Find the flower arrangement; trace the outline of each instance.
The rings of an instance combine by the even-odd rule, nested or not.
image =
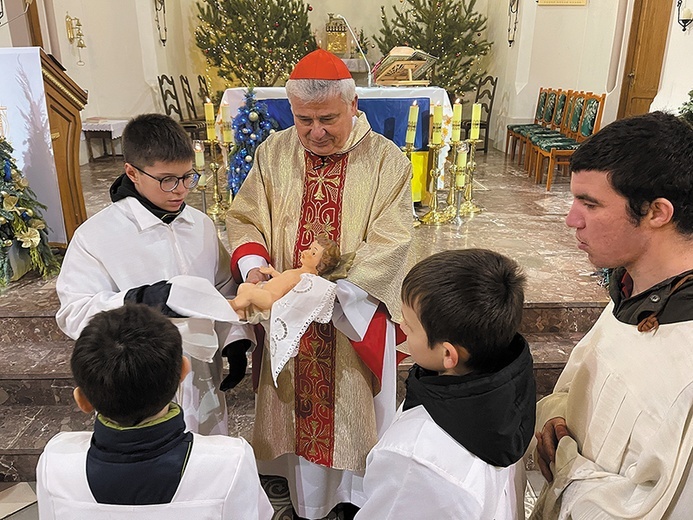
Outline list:
[[[12,156],[13,148],[4,137],[0,137],[0,287],[5,287],[9,282],[17,279],[27,270],[37,270],[44,278],[57,273],[60,265],[49,248],[45,222],[40,211],[45,210],[45,206],[38,202],[26,179],[19,170]],[[22,268],[22,263],[28,267]]]

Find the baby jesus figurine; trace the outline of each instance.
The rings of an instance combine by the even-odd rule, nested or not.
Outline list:
[[[270,280],[256,284],[250,283],[243,283],[238,287],[237,297],[228,301],[241,320],[246,320],[246,310],[252,305],[262,312],[271,310],[273,303],[284,296],[300,282],[302,274],[310,274],[323,276],[328,274],[338,265],[341,255],[338,243],[320,234],[312,243],[308,249],[302,251],[300,257],[301,267],[284,271],[280,273],[271,266],[259,268],[261,272],[270,276]]]

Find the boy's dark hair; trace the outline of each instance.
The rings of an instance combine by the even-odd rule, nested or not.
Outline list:
[[[123,307],[99,313],[92,318],[77,340],[71,358],[71,367],[76,383],[92,405],[99,413],[123,426],[132,426],[162,410],[173,398],[178,388],[182,366],[182,340],[178,329],[163,315],[146,305],[127,303]]]
[[[162,114],[151,113],[137,116],[129,121],[122,133],[122,145],[124,162],[135,165],[141,168],[152,165],[156,162],[176,162],[191,161],[195,158],[191,139],[187,132],[174,120],[170,117]]]
[[[428,338],[429,347],[441,342],[448,342],[469,352],[469,360],[464,364],[474,372],[494,372],[500,370],[516,357],[519,352],[511,352],[509,346],[520,325],[523,310],[525,276],[516,262],[507,257],[493,251],[481,249],[450,250],[435,254],[423,260],[414,266],[404,279],[402,287],[402,299],[405,304],[415,310]]]
[[[654,199],[662,197],[670,201],[674,208],[673,222],[680,233],[686,235],[693,234],[693,205],[690,200],[693,189],[693,127],[671,114],[660,112],[654,112],[615,121],[608,125],[587,140],[576,150],[571,159],[571,171],[575,173],[590,170],[606,172],[611,186],[628,200],[628,212],[634,224],[638,224]]]

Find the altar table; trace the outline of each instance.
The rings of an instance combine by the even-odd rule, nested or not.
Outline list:
[[[128,122],[128,119],[118,119],[100,118],[96,117],[87,119],[82,122],[82,129],[87,146],[90,163],[94,160],[91,143],[91,139],[99,139],[102,141],[103,155],[106,156],[106,140],[110,141],[111,156],[115,156],[114,140],[120,138],[125,127]]]
[[[425,150],[421,152],[414,152],[412,159],[413,166],[412,193],[413,200],[417,202],[422,200],[427,184],[428,162],[425,156],[428,143],[430,124],[430,105],[439,104],[443,106],[443,140],[450,137],[451,129],[452,107],[446,91],[439,87],[356,87],[356,93],[359,99],[358,108],[365,113],[373,130],[392,140],[399,146],[403,147],[407,128],[409,107],[415,100],[420,108],[417,129],[414,145],[415,150]],[[277,121],[281,130],[294,125],[285,87],[258,87],[254,89],[256,100],[262,100],[267,106],[269,115]],[[222,103],[228,103],[233,118],[237,113],[238,109],[245,104],[246,88],[232,88],[226,90],[222,98]]]

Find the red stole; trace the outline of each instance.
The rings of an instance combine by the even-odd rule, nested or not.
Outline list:
[[[336,331],[332,323],[324,324],[312,323],[301,339],[298,355],[294,358],[296,443],[296,454],[314,463],[331,467],[333,462],[334,438],[335,369],[336,361]],[[323,234],[340,243],[343,191],[348,159],[348,154],[322,157],[305,152],[305,175],[302,208],[294,251],[294,267],[300,267],[300,252],[308,248],[317,235]]]

